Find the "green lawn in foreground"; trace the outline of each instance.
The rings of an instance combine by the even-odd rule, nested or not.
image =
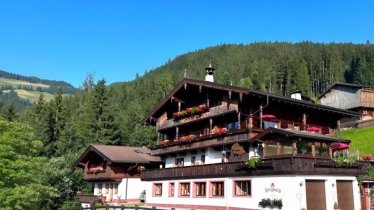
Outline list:
[[[359,151],[360,156],[370,154],[374,155],[374,127],[364,127],[366,128],[349,129],[351,130],[342,131],[340,135],[342,139],[348,139],[352,141],[351,143],[351,147],[354,148],[358,149]]]

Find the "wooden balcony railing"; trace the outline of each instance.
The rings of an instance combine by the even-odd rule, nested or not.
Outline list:
[[[111,175],[112,173],[111,174],[111,169],[108,167],[107,167],[104,172],[92,173],[87,173],[87,170],[84,171],[84,175],[83,179],[87,181],[100,180],[111,180],[113,179]]]
[[[213,177],[236,177],[243,176],[266,175],[277,175],[286,174],[290,175],[294,174],[319,175],[350,175],[355,176],[366,173],[367,169],[367,162],[359,162],[352,166],[337,167],[331,159],[322,159],[303,157],[279,157],[281,158],[263,159],[257,164],[255,169],[249,169],[244,162],[230,162],[215,164],[170,168],[146,170],[142,171],[141,178],[144,181],[178,179],[206,178]]]
[[[172,142],[166,145],[158,145],[152,149],[151,155],[159,155],[177,152],[193,149],[205,148],[214,146],[234,143],[239,142],[248,141],[248,129],[241,129],[237,130],[228,131],[228,133],[220,135],[216,134],[213,134],[205,136],[197,137],[190,142],[184,142],[180,141]]]
[[[302,122],[297,122],[288,120],[278,119],[274,119],[270,122],[274,122],[277,128],[287,129],[294,130],[308,130],[308,128],[313,127],[317,127],[321,130],[319,131],[309,131],[312,132],[316,132],[327,135],[332,135],[331,129],[329,127],[325,126],[318,126],[309,124],[308,123],[304,129],[303,126],[301,123]],[[260,129],[260,120],[256,118],[254,118],[252,128],[255,130],[262,130],[266,129],[264,126],[264,122],[265,120],[262,121],[263,123],[262,129]]]
[[[174,127],[191,122],[193,121],[207,119],[224,114],[226,114],[231,112],[235,112],[239,109],[237,104],[226,104],[222,105],[213,107],[210,107],[208,112],[203,113],[199,115],[195,115],[188,117],[180,119],[170,119],[166,120],[162,123],[159,125],[158,130],[161,130],[169,128]]]

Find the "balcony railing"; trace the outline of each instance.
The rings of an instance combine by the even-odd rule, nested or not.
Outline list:
[[[248,129],[241,129],[229,131],[225,134],[220,135],[218,134],[213,134],[194,138],[191,142],[185,142],[179,141],[171,142],[167,144],[163,145],[158,145],[152,149],[152,155],[159,155],[187,150],[188,149],[196,149],[210,147],[218,145],[229,144],[244,141],[248,141]]]
[[[180,119],[169,119],[160,124],[158,128],[160,130],[178,126],[184,124],[194,121],[199,120],[209,119],[210,118],[224,114],[237,111],[238,109],[238,105],[236,104],[226,104],[222,105],[213,107],[210,107],[208,112],[203,113],[199,115],[195,115],[188,117]]]
[[[213,177],[234,177],[243,176],[266,175],[294,174],[327,175],[350,175],[355,176],[366,173],[367,169],[367,162],[359,162],[352,166],[337,167],[331,159],[322,159],[303,157],[279,157],[281,158],[263,159],[257,164],[255,169],[249,169],[244,162],[230,162],[215,164],[170,168],[146,170],[142,171],[141,175],[141,179],[145,181],[159,180],[178,179],[204,178]]]
[[[257,118],[253,118],[253,123],[252,128],[255,130],[262,130],[267,128],[264,122],[269,122],[266,124],[270,127],[273,127],[285,129],[296,130],[306,130],[310,132],[316,132],[327,135],[332,135],[331,130],[329,127],[325,126],[318,126],[310,124],[307,124],[304,129],[303,126],[301,122],[292,121],[288,120],[280,119],[266,120],[262,120],[263,125],[261,127],[260,124],[261,121]],[[259,128],[263,127],[262,128],[262,129]],[[271,122],[273,123],[268,123]],[[310,130],[308,129],[311,128]]]
[[[88,181],[99,180],[113,180],[113,178],[111,176],[111,169],[108,167],[107,167],[104,172],[92,173],[88,173],[88,171],[86,170],[84,170],[84,180]]]

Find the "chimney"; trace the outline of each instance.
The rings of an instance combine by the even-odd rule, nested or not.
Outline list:
[[[291,93],[291,98],[293,99],[302,100],[302,98],[301,91],[297,90],[299,91],[295,91]]]
[[[205,81],[214,82],[214,72],[215,70],[211,62],[211,60],[208,66],[208,67],[205,68],[206,72]]]

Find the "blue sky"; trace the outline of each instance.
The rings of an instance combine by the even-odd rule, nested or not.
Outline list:
[[[95,73],[95,79],[105,78],[108,83],[133,80],[137,72],[141,75],[147,70],[153,69],[182,54],[211,46],[226,43],[246,44],[258,41],[280,41],[297,42],[305,40],[317,42],[342,42],[365,43],[367,39],[374,43],[374,1],[369,0],[363,1],[324,1],[320,0],[310,1],[251,1],[239,0],[235,1],[191,0],[180,1],[172,0],[138,0],[134,1],[120,0],[65,0],[61,1],[47,0],[20,1],[16,0],[0,0],[0,69],[15,73],[48,79],[68,81],[78,88],[88,73]]]

